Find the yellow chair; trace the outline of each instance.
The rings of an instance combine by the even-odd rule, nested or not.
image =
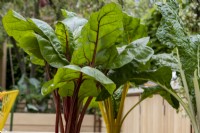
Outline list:
[[[0,111],[0,132],[1,132],[4,126],[10,111],[11,110],[17,96],[19,92],[19,90],[11,90],[13,91],[8,91],[0,92],[0,104],[1,102]]]

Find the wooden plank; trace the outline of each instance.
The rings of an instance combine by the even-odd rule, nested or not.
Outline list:
[[[125,120],[123,124],[122,131],[124,133],[139,133],[140,131],[140,107],[139,105],[133,109],[131,113],[130,111],[130,113]],[[125,101],[124,110],[124,114],[139,101],[139,96],[129,96],[131,97],[126,97]]]
[[[164,120],[165,122],[164,127],[165,133],[174,133],[174,111],[170,105],[165,101],[164,104],[165,102],[165,115]]]
[[[152,133],[153,128],[152,124],[153,124],[151,120],[153,118],[152,114],[153,116],[153,100],[150,98],[146,99],[146,100],[142,102],[141,107],[141,133]]]
[[[0,86],[4,88],[6,87],[6,64],[7,50],[6,43],[3,43],[3,49],[2,47],[3,51],[3,55],[4,56],[0,57]]]
[[[159,96],[155,96],[152,98],[147,99],[142,103],[141,108],[141,133],[159,133],[163,132],[163,102],[161,97]]]
[[[152,114],[153,119],[152,117],[153,131],[150,133],[163,133],[163,128],[164,124],[163,126],[164,114],[164,109],[163,102],[163,98],[158,95],[155,95],[152,100],[153,100],[153,116]]]
[[[181,108],[179,112],[178,112],[173,108],[165,101],[164,103],[165,105],[165,120],[164,133],[190,133],[190,121],[186,114],[185,115],[185,111]]]

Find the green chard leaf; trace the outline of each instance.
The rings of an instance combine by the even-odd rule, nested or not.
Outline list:
[[[22,16],[16,12],[12,10],[9,10],[5,16],[4,15],[2,22],[3,20],[3,25],[5,29],[9,36],[11,36],[17,41],[19,41],[24,35],[28,33],[33,33],[32,28],[26,19]]]
[[[79,66],[73,65],[69,65],[65,66],[61,68],[59,68],[55,76],[54,77],[54,84],[59,84],[57,83],[71,81],[75,79],[78,79],[80,77],[80,73],[81,69]]]
[[[77,40],[77,44],[78,44],[72,56],[72,64],[76,64],[81,65],[87,63],[91,63],[93,59],[94,60],[95,60],[96,54],[101,51],[108,48],[109,48],[116,43],[115,42],[119,36],[120,35],[122,34],[123,30],[122,15],[122,11],[120,5],[114,3],[110,3],[105,6],[98,12],[92,14],[88,22],[83,28],[80,36]]]
[[[64,66],[68,63],[66,59],[65,61],[63,57],[62,59],[60,53],[58,53],[54,48],[49,41],[39,35],[37,35],[37,39],[39,44],[40,50],[41,53],[45,60],[52,66],[58,68]]]
[[[41,89],[42,96],[43,95],[45,95],[50,94],[54,89],[55,91],[54,83],[53,85],[53,80],[54,79],[50,80],[44,83]]]
[[[118,38],[115,43],[116,45],[113,46],[108,49],[103,50],[98,53],[97,52],[96,64],[101,66],[102,67],[108,69],[114,69],[119,68],[130,62],[134,59],[139,60],[137,61],[142,62],[144,63],[152,56],[153,52],[153,51],[150,47],[146,46],[149,40],[149,38],[148,37],[140,39],[137,39],[147,35],[146,28],[144,25],[140,24],[140,19],[136,18],[130,16],[125,13],[123,13],[123,25],[124,29],[123,32]]]
[[[61,22],[57,22],[56,25],[56,29],[55,31],[57,36],[61,43],[62,51],[64,51],[65,54],[69,61],[71,58],[71,56],[75,46],[74,45],[74,38],[72,33],[66,25],[65,27],[65,24]]]
[[[43,56],[48,63],[54,67],[58,68],[66,65],[70,63],[66,60],[63,50],[62,52],[61,44],[56,35],[54,31],[46,22],[36,19],[29,19],[30,24],[31,22],[32,27],[34,27],[34,31],[38,34],[37,38],[40,45],[40,50]],[[52,53],[52,55],[50,59],[47,59],[50,57],[50,53]],[[41,45],[45,44],[44,45],[44,46]],[[48,51],[45,50],[49,49],[48,50]],[[43,49],[44,48],[46,49]]]
[[[114,69],[119,68],[127,64],[133,60],[135,60],[139,62],[144,64],[148,61],[149,61],[152,56],[154,53],[152,49],[150,47],[146,46],[149,40],[149,38],[147,37],[145,38],[139,39],[135,41],[134,41],[130,44],[125,46],[125,47],[118,48],[118,51],[119,55],[114,58],[110,64],[108,64],[107,68]]]
[[[101,88],[101,90],[97,97],[96,97],[95,101],[102,101],[110,97],[112,94],[109,93],[105,88]]]
[[[81,72],[82,74],[82,78],[83,82],[81,85],[79,93],[79,96],[82,98],[90,96],[92,96],[96,97],[98,94],[97,83],[99,83],[107,90],[109,94],[112,94],[115,89],[115,84],[100,71],[94,68],[88,67],[88,66],[81,68],[75,65],[68,65],[62,68],[59,68],[54,78],[53,86],[57,87],[64,83],[74,81],[80,78]],[[65,87],[65,89],[70,89],[70,93],[72,89]],[[63,90],[62,90],[63,93],[65,91]],[[51,87],[50,89],[52,90]],[[64,89],[64,85],[63,88]]]
[[[139,18],[135,18],[131,16],[130,16],[124,12],[123,13],[123,22],[124,32],[122,36],[122,41],[123,45],[126,45],[140,38],[148,36],[147,35],[147,30],[146,26],[145,26],[142,24],[140,24],[140,20]]]
[[[9,10],[7,14],[3,17],[3,24],[5,29],[9,36],[11,36],[17,41],[17,45],[22,48],[25,52],[31,56],[31,59],[32,63],[40,65],[44,65],[44,61],[39,49],[39,46],[34,32],[33,29],[28,21],[23,17],[19,14],[12,10]]]
[[[84,99],[85,97],[94,96],[92,97],[97,97],[99,93],[98,92],[96,85],[96,82],[93,80],[84,80],[82,84],[81,85],[79,93],[79,97],[80,99]]]
[[[54,67],[61,67],[70,63],[65,59],[65,56],[62,51],[60,42],[56,36],[54,30],[46,23],[40,20],[34,19],[29,19],[27,20],[17,13],[11,10],[3,17],[3,22],[5,29],[9,35],[13,37],[18,43],[17,43],[20,47],[24,49],[24,51],[28,53],[31,57],[33,62],[34,63],[42,65],[45,64],[41,61],[45,59],[48,63]],[[44,49],[43,50],[44,47],[49,49],[48,50]],[[52,56],[50,56],[50,53],[52,53]],[[40,46],[43,45],[44,43],[44,46]]]
[[[175,91],[172,88],[170,84],[172,76],[172,72],[170,67],[169,67],[163,66],[165,67],[161,67],[155,71],[151,71],[141,72],[134,74],[133,73],[134,77],[131,80],[132,82],[140,80],[147,81],[151,81],[157,84],[158,86],[151,88],[148,89],[150,90],[145,90],[144,88],[144,92],[143,95],[148,95],[144,93],[155,94],[159,94],[171,105],[176,109],[180,108],[179,107],[179,103],[177,99],[172,95],[165,90],[166,89],[170,89],[171,91]]]
[[[74,89],[74,82],[72,81],[66,82],[62,82],[58,84],[55,85],[53,79],[48,81],[44,84],[43,85],[41,90],[42,94],[43,95],[47,95],[51,93],[56,89],[58,89],[58,92],[60,96],[64,97],[68,96],[72,96]]]
[[[120,104],[122,100],[122,98],[124,86],[120,86],[113,94],[112,99],[113,104],[114,118],[117,118],[118,112],[119,112]]]
[[[76,16],[78,15],[72,12],[70,12],[66,10],[63,9],[61,10],[63,15],[65,18],[62,22],[64,25],[65,23],[65,26],[69,27],[69,30],[74,34],[77,30],[81,30],[78,28],[82,28],[87,22],[87,20],[78,16]]]
[[[104,86],[107,91],[111,94],[112,94],[116,87],[112,80],[111,80],[107,77],[100,71],[98,69],[92,68],[88,66],[84,67],[81,69],[81,71],[84,75],[84,77],[83,75],[84,79],[92,79],[98,82]]]
[[[62,13],[65,18],[65,19],[56,23],[56,29],[55,31],[57,36],[61,43],[62,51],[64,51],[65,54],[70,61],[71,59],[71,57],[75,47],[75,40],[80,34],[80,32],[82,28],[87,22],[87,20],[83,18],[77,16],[75,13],[67,11],[68,10],[61,9]]]
[[[36,57],[31,55],[32,54],[28,54],[30,55],[30,61],[34,64],[42,66],[45,66],[45,63],[43,59],[40,59]]]
[[[179,108],[179,104],[178,100],[165,90],[159,86],[155,86],[153,87],[143,88],[144,91],[141,96],[141,100],[143,100],[149,97],[151,97],[156,94],[157,94],[163,97],[173,108],[177,109]]]
[[[70,82],[65,82],[58,84],[59,85],[55,87],[59,88],[58,92],[60,96],[64,97],[68,96],[72,96],[74,91],[74,88],[75,86],[73,81],[68,81]]]
[[[131,74],[134,74],[132,73],[147,71],[145,70],[149,70],[151,65],[150,66],[150,61],[149,61],[145,64],[143,64],[134,60],[131,61],[131,62],[127,64],[120,68],[114,69],[109,71],[108,76],[110,79],[114,81],[117,86],[117,88],[119,87],[128,81],[130,81],[130,79],[128,78],[135,76]]]
[[[41,54],[39,46],[36,35],[36,34],[32,32],[30,33],[26,33],[19,41],[18,46],[22,48],[24,48],[22,49],[31,56],[32,55],[38,58],[38,59],[42,59],[43,61],[43,56]]]
[[[165,99],[175,108],[177,109],[179,107],[179,103],[178,102],[172,95],[168,93],[165,89],[171,89],[169,90],[174,91],[171,87],[170,83],[172,76],[172,72],[170,67],[162,67],[156,70],[152,71],[153,70],[146,71],[142,71],[140,72],[136,70],[132,67],[129,67],[132,65],[128,64],[130,65],[123,68],[123,70],[117,69],[111,73],[109,74],[109,78],[110,78],[119,86],[123,85],[125,82],[130,81],[135,83],[139,85],[143,84],[144,82],[151,81],[157,84],[158,86],[151,88],[144,88],[144,92],[142,95],[142,99],[144,99],[153,95],[154,94],[159,94]],[[123,71],[123,73],[120,72]],[[121,71],[118,71],[119,70]]]
[[[137,69],[134,69],[134,63],[130,64],[129,64],[124,67],[120,68],[121,69],[116,69],[110,72],[109,74],[109,78],[116,83],[118,87],[122,85],[128,81],[134,81],[134,82],[139,80],[143,81],[147,81],[149,80],[155,82],[155,83],[163,85],[167,87],[167,88],[171,88],[170,84],[171,78],[172,73],[171,68],[167,67],[162,67],[155,71],[155,70],[138,71]]]

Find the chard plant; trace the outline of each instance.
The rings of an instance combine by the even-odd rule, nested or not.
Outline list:
[[[96,98],[97,101],[101,101],[107,99],[116,91],[116,84],[108,77],[108,73],[112,70],[120,68],[134,60],[144,64],[153,56],[153,50],[146,45],[149,39],[148,37],[140,39],[138,38],[145,36],[145,27],[139,24],[139,22],[136,18],[132,18],[122,11],[120,5],[113,3],[111,3],[104,6],[97,12],[91,14],[89,20],[80,17],[74,13],[64,10],[62,12],[65,19],[55,23],[55,29],[54,29],[44,21],[32,18],[25,18],[13,10],[8,11],[6,15],[3,18],[3,25],[7,33],[16,40],[18,46],[24,50],[30,57],[32,63],[43,66],[48,80],[42,87],[42,95],[54,94],[53,95],[56,111],[55,132],[68,133],[79,133],[80,131],[82,122],[86,111],[93,98]],[[126,92],[127,92],[128,87],[125,88]]]
[[[118,46],[117,49],[121,53],[121,57],[119,58],[112,54],[110,57],[114,56],[115,60],[122,61],[121,59],[126,59],[128,53],[130,59],[125,65],[118,67],[117,65],[110,67],[108,73],[107,72],[108,77],[112,79],[116,83],[117,88],[110,97],[106,92],[102,93],[105,96],[109,96],[104,100],[98,102],[100,110],[106,126],[107,133],[120,133],[124,120],[133,109],[144,100],[154,94],[158,94],[162,96],[166,100],[175,108],[178,109],[179,105],[178,101],[169,93],[161,87],[168,86],[164,88],[166,88],[173,92],[173,90],[170,85],[171,78],[172,68],[176,67],[176,62],[173,61],[174,57],[170,54],[162,54],[154,55],[154,51],[148,46],[150,38],[142,36],[147,36],[147,31],[145,25],[140,24],[140,19],[136,18],[123,14],[123,26],[126,31],[124,35],[119,37],[119,39],[124,40],[127,45],[122,47]],[[123,112],[125,99],[127,95],[130,85],[134,85],[135,88],[149,80],[151,80],[162,85],[164,86],[158,85],[153,88],[143,88],[144,90],[139,101],[130,109],[126,112]],[[135,51],[131,55],[130,51]],[[169,62],[167,64],[161,62]],[[140,36],[140,39],[135,38]],[[145,50],[144,47],[149,50]],[[149,55],[145,57],[144,55]]]

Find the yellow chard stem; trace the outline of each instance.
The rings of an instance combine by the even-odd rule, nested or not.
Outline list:
[[[130,88],[130,83],[129,82],[125,84],[123,90],[121,99],[119,109],[117,116],[117,119],[115,125],[116,125],[115,132],[116,133],[120,133],[121,129],[121,126],[120,126],[122,118],[124,106],[125,99],[128,92],[129,86]]]
[[[110,131],[109,120],[108,122],[107,112],[105,112],[105,109],[103,105],[103,102],[98,102],[99,107],[103,118],[106,126],[107,133],[111,133]]]

